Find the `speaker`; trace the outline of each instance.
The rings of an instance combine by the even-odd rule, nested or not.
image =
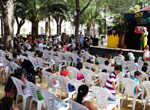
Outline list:
[[[98,38],[92,38],[93,42],[93,46],[98,46]]]

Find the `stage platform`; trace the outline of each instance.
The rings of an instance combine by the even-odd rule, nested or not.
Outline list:
[[[101,45],[99,46],[90,46],[90,54],[95,55],[101,56],[104,55],[109,56],[107,55],[112,55],[114,57],[117,53],[118,55],[118,51],[122,48],[114,48],[108,47]],[[139,50],[127,49],[121,49],[123,50],[123,54],[125,57],[130,50],[134,55],[136,59],[137,58],[140,56],[142,57],[143,55],[143,51]]]

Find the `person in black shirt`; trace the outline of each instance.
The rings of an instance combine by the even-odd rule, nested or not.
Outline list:
[[[14,48],[16,49],[20,49],[19,46],[19,34],[16,34],[16,37],[14,39]]]

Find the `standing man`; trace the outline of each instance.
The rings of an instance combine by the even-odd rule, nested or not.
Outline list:
[[[84,36],[82,34],[82,33],[81,31],[79,37],[78,35],[78,40],[80,47],[81,50],[83,48]]]
[[[14,39],[14,47],[16,50],[20,49],[19,42],[19,36],[21,35],[17,34],[16,33],[16,37]]]
[[[145,48],[146,44],[147,46],[148,38],[148,34],[146,26],[145,28],[144,26],[143,31],[140,41],[141,40],[140,46],[140,50],[143,50],[141,49]]]

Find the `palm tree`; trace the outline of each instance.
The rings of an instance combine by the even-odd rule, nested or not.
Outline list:
[[[48,10],[48,15],[47,30],[47,35],[49,36],[51,34],[50,29],[51,31],[50,26],[50,21],[52,19],[50,19],[52,15],[55,20],[56,20],[57,25],[58,24],[60,24],[60,27],[63,20],[61,20],[64,19],[66,20],[68,9],[66,8],[65,1],[60,1],[54,0],[56,1],[50,0],[45,1],[47,2],[47,5],[46,6]],[[61,19],[60,21],[60,23],[57,23],[57,20],[58,19]],[[56,19],[54,18],[56,18],[56,14],[57,15],[57,19]],[[57,31],[58,29],[58,25],[57,26]]]
[[[26,10],[26,16],[27,14],[26,19],[29,20],[32,24],[32,36],[33,38],[38,36],[38,23],[42,20],[48,16],[48,10],[45,6],[46,2],[45,4],[45,1],[41,0],[19,0],[20,4],[20,5],[24,10],[25,12]]]

